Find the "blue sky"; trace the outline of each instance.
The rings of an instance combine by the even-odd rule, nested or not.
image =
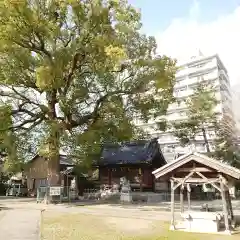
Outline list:
[[[229,13],[233,11],[236,7],[240,5],[240,0],[200,0],[196,1],[192,0],[128,0],[131,4],[141,9],[143,26],[143,30],[150,34],[154,34],[156,32],[161,31],[168,27],[173,19],[178,18],[183,18],[190,17],[190,12],[188,11],[192,8],[194,14],[194,4],[198,4],[201,10],[198,17],[196,16],[197,20],[201,22],[208,22],[216,19],[221,16]]]
[[[240,0],[127,0],[134,6],[141,9],[143,27],[142,31],[150,35],[155,36],[158,44],[158,52],[176,58],[179,62],[186,61],[200,50],[205,55],[218,54],[227,68],[229,73],[231,84],[234,85],[240,83],[239,57],[240,53]]]

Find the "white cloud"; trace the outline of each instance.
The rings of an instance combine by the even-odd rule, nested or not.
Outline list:
[[[193,18],[193,15],[197,16],[200,12],[198,1],[194,1],[194,3],[190,10],[188,17],[183,19],[174,19],[167,29],[156,36],[159,48],[159,52],[177,58],[180,63],[194,55],[200,49],[203,54],[206,55],[214,54],[218,53],[229,73],[231,85],[234,85],[240,82],[240,13],[240,7],[238,7],[230,14],[222,16],[215,20],[207,23],[202,23]]]
[[[191,19],[195,19],[199,17],[200,13],[200,5],[198,1],[196,0],[194,0],[192,5],[189,11],[189,16]]]

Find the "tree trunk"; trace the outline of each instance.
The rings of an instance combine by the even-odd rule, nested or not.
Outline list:
[[[60,158],[59,153],[57,156],[53,156],[49,157],[48,164],[48,185],[51,186],[55,186],[60,185],[60,166],[59,162]]]
[[[205,128],[203,127],[202,126],[202,131],[205,145],[208,153],[210,153],[210,149],[209,144],[207,137]]]
[[[60,155],[59,150],[60,152],[59,140],[59,136],[60,138],[58,131],[52,127],[49,139],[49,150],[48,169],[48,185],[51,186],[55,186],[60,185]]]
[[[60,149],[59,138],[59,134],[53,126],[52,127],[51,125],[50,130],[48,145],[48,168],[47,187],[47,191],[45,197],[45,203],[49,203],[53,200],[51,196],[50,195],[50,187],[55,186],[60,186],[60,180],[61,182],[60,175],[60,152],[59,154]]]
[[[59,127],[57,119],[55,106],[57,102],[56,99],[56,90],[52,90],[54,91],[47,92],[46,96],[48,103],[48,108],[49,110],[48,115],[50,120],[49,125],[49,130],[50,130],[48,142],[48,184],[49,186],[60,185],[60,138]]]

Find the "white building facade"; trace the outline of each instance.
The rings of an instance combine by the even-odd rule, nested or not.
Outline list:
[[[238,141],[240,138],[240,84],[236,84],[238,85],[232,86],[232,96],[233,104],[233,108],[235,119],[237,129],[238,133],[237,131],[238,137]]]
[[[144,123],[139,120],[136,121],[136,125],[140,126],[152,136],[150,137],[158,137],[161,147],[165,153],[185,153],[189,151],[190,146],[184,147],[181,146],[177,138],[173,136],[171,128],[164,132],[159,131],[157,125],[160,122],[164,119],[168,122],[173,122],[182,121],[187,118],[186,112],[187,108],[184,100],[193,94],[199,82],[203,81],[206,83],[210,83],[216,89],[215,95],[219,103],[216,107],[215,111],[219,114],[219,118],[223,118],[226,119],[228,131],[234,132],[235,125],[233,112],[232,109],[232,99],[229,80],[228,73],[218,55],[208,56],[209,57],[201,56],[195,57],[185,64],[180,66],[176,76],[176,83],[174,89],[174,96],[177,101],[169,106],[166,116],[162,116],[146,123]],[[203,152],[207,151],[205,146],[203,136],[200,134],[196,137],[194,147],[196,151]],[[215,136],[214,130],[207,130],[207,137],[209,142],[210,148],[212,148],[211,143]]]

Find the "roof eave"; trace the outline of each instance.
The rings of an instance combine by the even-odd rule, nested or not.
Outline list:
[[[154,178],[159,178],[178,168],[183,165],[192,160],[194,160],[198,162],[204,164],[202,165],[207,165],[205,161],[207,160],[209,164],[209,168],[210,167],[216,170],[233,178],[237,180],[239,180],[240,178],[240,170],[236,169],[232,169],[232,167],[228,166],[225,164],[220,163],[215,160],[198,153],[194,152],[194,153],[191,152],[180,157],[174,161],[169,163],[158,169],[157,169],[151,173],[156,177]],[[190,156],[196,156],[204,160],[202,161],[198,159],[191,159]]]

